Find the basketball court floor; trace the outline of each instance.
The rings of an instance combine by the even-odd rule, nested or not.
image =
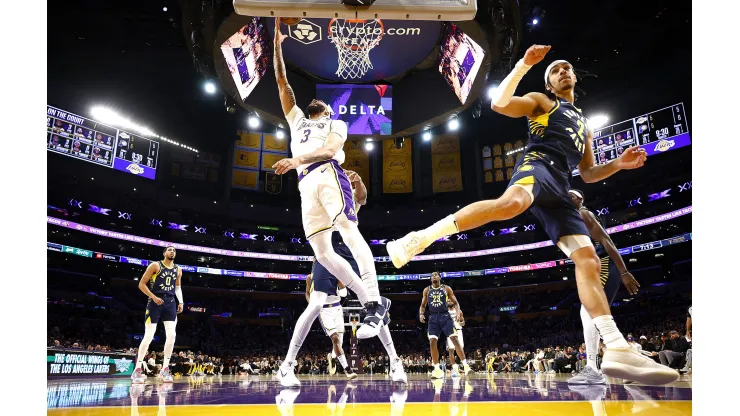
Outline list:
[[[366,416],[384,415],[399,416],[463,416],[484,415],[493,416],[564,415],[573,416],[658,415],[692,415],[691,376],[682,376],[678,381],[666,386],[648,386],[612,380],[610,385],[570,387],[567,382],[568,375],[501,374],[497,375],[476,374],[457,379],[430,380],[428,376],[413,374],[406,385],[394,383],[384,375],[363,375],[351,383],[337,376],[301,376],[301,389],[284,389],[270,376],[244,376],[180,377],[172,384],[167,385],[150,378],[145,385],[132,385],[130,379],[80,379],[48,380],[47,385],[47,406],[49,415],[62,416],[100,415],[155,416],[201,415]]]

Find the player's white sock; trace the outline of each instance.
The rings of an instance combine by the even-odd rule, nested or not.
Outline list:
[[[285,358],[285,362],[295,361],[297,354],[301,347],[314,322],[318,316],[326,300],[327,296],[326,293],[314,291],[311,292],[308,305],[296,322],[293,334],[292,335],[289,348]]]
[[[345,355],[342,355],[337,357],[338,360],[343,369],[347,368],[348,367],[348,363]]]
[[[373,255],[369,246],[358,229],[357,224],[348,220],[339,220],[336,225],[337,229],[341,235],[344,242],[350,250],[354,258],[357,263],[361,278],[366,287],[368,296],[368,301],[380,302],[380,298],[377,277]]]
[[[592,320],[605,344],[607,348],[629,348],[629,345],[617,327],[611,315],[603,315],[598,317],[592,318]]]
[[[450,215],[446,217],[420,232],[422,236],[422,244],[427,247],[437,240],[443,237],[458,233],[459,231],[453,215]]]
[[[331,240],[331,233],[325,232],[313,236],[309,241],[317,261],[339,280],[349,289],[353,291],[363,305],[373,299],[369,299],[366,285],[354,271],[349,263],[334,251]],[[377,300],[379,302],[379,295]]]
[[[387,326],[383,326],[380,331],[378,337],[382,343],[388,355],[391,362],[392,362],[397,358],[397,354],[395,348],[394,343],[391,336],[390,331]]]
[[[163,324],[165,328],[166,338],[164,349],[163,368],[168,368],[173,351],[175,343],[176,335],[176,321],[164,321]]]
[[[338,358],[338,357],[335,351],[332,349],[331,353],[331,357],[334,359]]]
[[[599,333],[590,316],[582,304],[580,311],[580,315],[582,322],[584,337],[584,341],[586,345],[587,363],[588,366],[595,370],[598,369],[597,363],[599,339]]]

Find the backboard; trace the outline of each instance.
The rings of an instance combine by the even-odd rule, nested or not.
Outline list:
[[[234,0],[233,4],[237,14],[259,17],[287,17],[357,19],[419,20],[448,21],[465,21],[474,19],[477,9],[477,0],[378,0],[370,7],[352,7],[343,5],[341,0]]]

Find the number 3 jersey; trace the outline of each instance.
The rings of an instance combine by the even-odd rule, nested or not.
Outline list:
[[[161,270],[157,273],[153,274],[149,283],[149,289],[155,294],[161,294],[174,295],[174,291],[178,272],[178,266],[174,264],[171,268],[165,266],[162,261],[158,261]]]
[[[342,142],[346,141],[347,133],[347,127],[344,121],[338,120],[333,120],[329,117],[323,117],[316,120],[308,119],[300,108],[295,105],[286,116],[288,122],[291,130],[291,140],[290,144],[292,156],[297,157],[310,153],[318,149],[324,145],[330,133],[335,132],[342,138]],[[340,165],[344,163],[345,158],[345,154],[341,146],[333,157]],[[309,164],[298,166],[297,172],[302,172]]]
[[[530,158],[541,159],[545,160],[568,177],[581,161],[585,150],[586,138],[588,134],[587,119],[582,115],[582,111],[566,100],[561,99],[556,97],[557,102],[549,112],[533,118],[529,118],[529,138],[525,154]]]

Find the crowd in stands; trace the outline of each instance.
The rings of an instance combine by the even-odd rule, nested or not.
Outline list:
[[[466,353],[476,371],[507,372],[571,372],[580,370],[585,359],[582,330],[577,311],[577,299],[569,300],[572,290],[566,286],[554,291],[493,293],[479,292],[462,292],[457,295],[469,320],[464,330]],[[271,373],[277,368],[291,336],[293,322],[302,311],[306,300],[285,300],[272,305],[270,301],[256,302],[246,309],[252,318],[279,305],[289,319],[282,320],[280,325],[249,325],[238,319],[224,319],[205,314],[190,314],[178,320],[176,355],[172,360],[173,371],[184,375],[258,373]],[[88,296],[86,301],[69,301],[49,300],[47,307],[49,347],[79,349],[98,352],[118,351],[135,354],[142,328],[143,313],[133,307],[128,311],[115,307],[115,298],[105,305]],[[690,336],[686,331],[686,305],[690,305],[690,293],[658,288],[645,290],[630,302],[619,304],[613,311],[618,324],[633,345],[660,362],[678,369],[685,363],[684,370],[690,369]],[[408,372],[426,372],[432,366],[424,325],[396,326],[391,328],[396,348]],[[301,374],[322,374],[328,371],[327,353],[330,349],[330,343],[317,323],[309,334],[299,355],[297,372]],[[364,372],[385,373],[390,366],[381,342],[370,340],[360,344]],[[165,338],[161,332],[160,339],[153,342],[146,368],[152,374],[157,372],[162,362],[161,344]],[[394,301],[393,318],[399,320],[415,317],[418,307],[415,302]],[[517,304],[516,313],[501,313],[491,319],[492,305]],[[564,300],[564,314],[548,316],[545,306]],[[517,320],[520,311],[535,311],[543,315],[535,319]],[[439,351],[442,361],[446,360],[446,351]],[[482,322],[470,318],[477,316],[486,317]],[[345,347],[348,351],[349,335],[345,335]],[[125,290],[118,295],[129,296]]]

